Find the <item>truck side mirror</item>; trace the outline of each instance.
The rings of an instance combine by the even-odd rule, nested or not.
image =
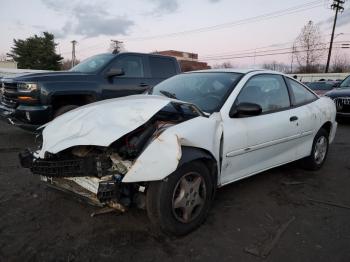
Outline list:
[[[124,69],[118,68],[113,68],[109,69],[106,73],[106,77],[110,78],[111,77],[116,76],[120,76],[125,74],[126,73],[122,70]]]

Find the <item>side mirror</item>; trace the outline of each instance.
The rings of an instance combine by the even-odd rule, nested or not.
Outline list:
[[[125,74],[123,70],[124,69],[118,68],[113,68],[109,69],[106,73],[106,77],[107,77],[120,76]]]
[[[237,118],[255,116],[259,115],[262,113],[262,109],[260,105],[253,103],[240,103],[237,105],[233,105],[229,113],[229,116],[232,118]]]

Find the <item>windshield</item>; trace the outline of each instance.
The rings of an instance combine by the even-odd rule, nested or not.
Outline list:
[[[115,57],[115,55],[113,54],[102,54],[94,56],[88,58],[84,60],[80,63],[72,68],[70,71],[76,72],[89,73],[94,73],[101,69]]]
[[[350,88],[350,76],[349,76],[341,83],[340,88],[345,88],[343,89],[347,88]]]
[[[220,110],[227,97],[231,92],[242,76],[244,74],[234,73],[213,72],[203,73],[197,72],[199,73],[188,73],[177,75],[166,80],[155,86],[151,92],[151,94],[165,96],[176,99],[195,104],[203,111],[208,113],[212,113]]]

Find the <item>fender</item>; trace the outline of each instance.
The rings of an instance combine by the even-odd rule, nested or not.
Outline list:
[[[210,153],[203,149],[199,148],[186,146],[183,146],[181,147],[182,151],[182,155],[178,165],[178,168],[187,163],[197,160],[203,160],[212,161],[212,162],[217,164],[215,159]]]

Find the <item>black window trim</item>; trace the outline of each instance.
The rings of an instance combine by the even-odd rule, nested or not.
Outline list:
[[[291,98],[291,108],[297,108],[314,102],[318,100],[319,98],[317,94],[310,89],[310,88],[303,84],[288,76],[283,76],[285,80],[287,87],[288,87]],[[301,85],[306,89],[312,94],[315,96],[315,99],[302,103],[297,104],[295,101],[294,92],[293,94],[292,88],[289,83],[288,79],[293,81]]]
[[[292,108],[292,100],[290,91],[285,79],[284,80],[284,76],[282,74],[274,73],[259,73],[254,75],[249,78],[241,89],[236,98],[233,104],[233,106],[237,106],[237,99],[249,80],[256,76],[267,75],[276,75],[282,77],[283,81],[285,84],[285,86],[287,89],[289,100],[289,106],[287,107],[282,108],[263,112],[260,114],[256,116],[258,116],[270,114],[284,111],[289,110]],[[251,116],[246,116],[249,117],[253,117]]]

